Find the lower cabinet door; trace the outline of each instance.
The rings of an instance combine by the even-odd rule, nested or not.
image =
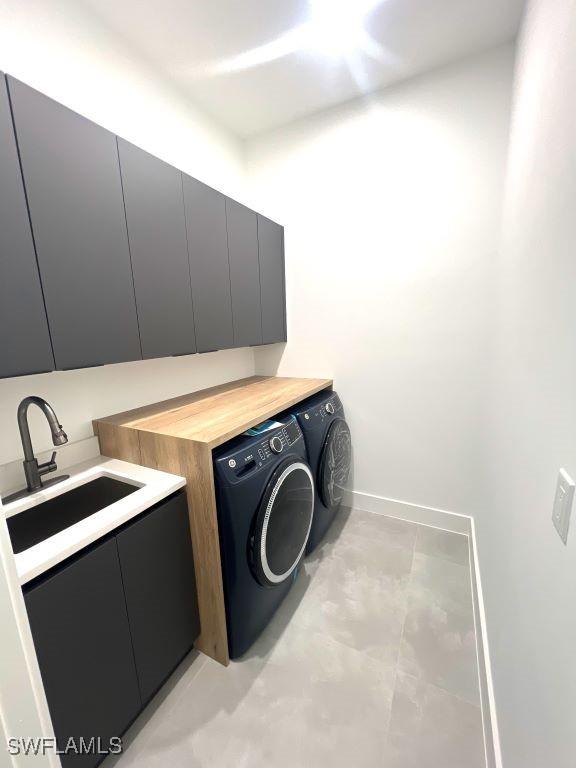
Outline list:
[[[135,521],[117,535],[117,541],[137,671],[143,703],[148,701],[181,660],[192,647],[200,628],[186,494],[179,493]]]
[[[122,583],[116,539],[112,537],[25,590],[25,601],[53,725],[60,749],[68,751],[61,756],[63,766],[88,768],[97,764],[103,759],[102,750],[108,747],[110,738],[120,736],[141,709],[141,704]],[[94,737],[91,754],[78,754],[68,749],[71,736],[79,749]]]

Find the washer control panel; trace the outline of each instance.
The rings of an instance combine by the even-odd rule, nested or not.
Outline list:
[[[227,474],[239,479],[266,465],[276,459],[277,457],[303,438],[301,430],[295,418],[292,418],[286,425],[263,434],[260,441],[252,443],[249,449],[240,449],[226,458]]]
[[[284,448],[284,443],[281,436],[277,435],[272,438],[269,443],[269,446],[272,452],[276,454],[280,454]]]
[[[343,410],[342,404],[338,394],[334,393],[329,399],[320,404],[312,406],[309,410],[304,412],[303,417],[306,424],[311,426],[311,427],[324,422]]]

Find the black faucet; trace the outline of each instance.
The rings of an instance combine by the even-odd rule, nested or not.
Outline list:
[[[51,430],[53,445],[58,446],[68,442],[67,436],[58,420],[52,407],[42,398],[35,396],[28,396],[22,400],[18,407],[17,419],[24,452],[23,466],[28,487],[5,498],[3,503],[8,503],[66,479],[68,475],[59,476],[43,483],[42,476],[57,469],[57,465],[55,461],[56,452],[52,453],[51,460],[40,465],[34,455],[28,423],[28,409],[31,404],[38,406],[45,415]]]

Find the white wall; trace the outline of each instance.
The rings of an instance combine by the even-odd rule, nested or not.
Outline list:
[[[239,143],[198,112],[190,101],[112,34],[75,0],[4,0],[0,5],[0,69],[11,74],[116,133],[228,194],[242,196],[243,186],[242,158]],[[16,422],[16,408],[21,398],[29,394],[42,395],[53,405],[72,442],[91,436],[92,418],[254,373],[253,351],[247,349],[202,355],[108,366],[102,368],[48,374],[0,381],[0,465],[20,457],[21,449]],[[48,430],[38,414],[31,415],[34,444],[39,450],[51,446]]]
[[[483,510],[486,404],[496,255],[509,124],[513,49],[509,46],[311,118],[247,143],[247,166],[258,207],[286,225],[289,344],[256,351],[257,372],[333,377],[346,406],[356,452],[355,490],[465,513]]]
[[[565,548],[553,527],[551,516],[557,473],[561,466],[576,477],[576,106],[576,5],[573,0],[535,0],[531,4],[522,37],[519,58],[501,256],[498,264],[499,304],[493,411],[492,476],[494,495],[491,515],[478,520],[480,553],[505,768],[572,768],[576,763],[576,531],[572,530]]]

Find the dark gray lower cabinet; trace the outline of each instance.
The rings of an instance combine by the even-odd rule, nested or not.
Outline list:
[[[191,648],[199,632],[199,622],[187,503],[185,495],[179,494],[161,507],[153,510],[131,524],[117,536],[119,554],[137,670],[143,702],[147,702],[182,658]]]
[[[262,344],[262,329],[261,300],[257,221],[256,213],[237,202],[228,198],[226,202],[226,208],[230,265],[230,275],[234,331],[234,346],[241,347]]]
[[[260,273],[262,319],[262,340],[264,344],[286,341],[286,317],[284,249],[284,228],[258,213],[258,242]]]
[[[106,748],[111,738],[122,734],[192,646],[199,633],[199,621],[186,496],[179,492],[126,525],[115,535],[77,555],[24,588],[25,601],[54,729],[61,749],[66,747],[69,738],[100,739],[100,748]],[[101,754],[69,754],[61,756],[64,768],[91,768],[104,758]]]
[[[0,377],[16,376],[53,370],[54,362],[26,202],[9,104],[5,76],[0,72]]]
[[[61,749],[66,747],[68,737],[83,738],[88,742],[93,737],[101,737],[103,747],[112,736],[120,736],[141,709],[141,703],[121,576],[116,540],[112,538],[63,566],[25,592],[25,600],[42,677],[55,732]],[[88,768],[97,764],[102,758],[101,754],[77,755],[71,752],[61,757],[63,766]]]

